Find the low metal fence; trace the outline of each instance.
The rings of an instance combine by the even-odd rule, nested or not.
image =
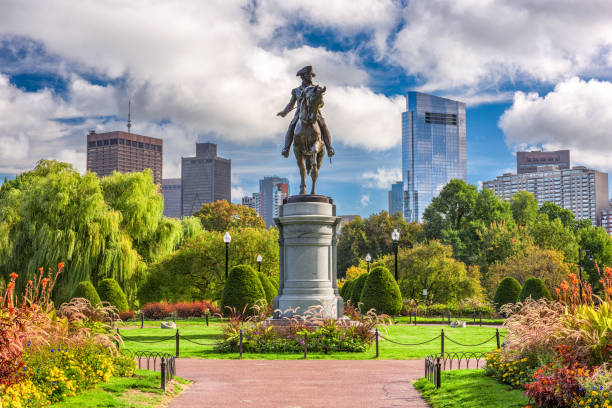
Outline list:
[[[175,356],[168,353],[145,351],[133,351],[123,350],[123,353],[133,356],[134,358],[138,360],[138,368],[150,370],[157,371],[159,366],[160,375],[160,387],[165,392],[168,383],[176,374]],[[145,361],[146,363],[146,369],[145,366]]]

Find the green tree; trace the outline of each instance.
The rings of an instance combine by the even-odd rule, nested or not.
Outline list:
[[[243,205],[232,204],[225,200],[221,200],[208,204],[203,204],[200,210],[193,215],[200,219],[204,229],[212,231],[220,231],[224,232],[229,230],[233,230],[241,228],[266,228],[265,223],[262,218],[258,216],[255,210]]]
[[[496,290],[493,299],[493,301],[497,308],[509,303],[513,304],[517,302],[520,293],[522,289],[521,285],[515,278],[511,277],[506,277],[501,281]]]
[[[368,273],[360,275],[355,280],[355,282],[351,289],[351,294],[350,301],[353,306],[358,307],[363,291],[364,286],[369,274]]]
[[[486,280],[486,286],[491,294],[504,278],[509,277],[513,277],[520,283],[524,285],[528,278],[533,277],[537,277],[543,280],[548,287],[556,287],[560,286],[561,282],[566,279],[570,272],[569,265],[564,262],[564,254],[558,251],[542,249],[535,246],[530,248],[525,253],[518,253],[507,258],[502,262],[491,265],[489,269],[489,273]]]
[[[530,297],[535,300],[543,299],[552,300],[552,297],[545,283],[541,279],[537,278],[528,278],[525,282],[521,291],[519,295],[519,301],[523,302],[526,298]]]
[[[514,219],[518,225],[525,226],[531,225],[536,219],[539,208],[538,203],[533,194],[525,191],[518,191],[510,200],[510,206]]]
[[[458,231],[473,218],[473,213],[478,195],[478,192],[475,186],[467,184],[462,180],[454,179],[445,185],[440,194],[433,199],[431,203],[424,211],[423,218],[425,222],[424,231],[425,236],[429,239],[443,239],[443,231]]]
[[[185,240],[182,246],[176,251],[151,264],[148,269],[147,277],[142,284],[138,296],[141,303],[165,299],[169,301],[210,299],[215,300],[220,299],[225,279],[225,245],[223,241],[224,232],[216,231],[203,231],[194,238]],[[261,271],[274,281],[278,282],[279,249],[278,244],[278,230],[274,228],[269,229],[251,228],[230,231],[232,238],[229,248],[229,267],[242,264],[247,264],[257,268],[256,259],[258,254],[262,255]]]
[[[530,229],[530,233],[534,240],[535,244],[544,249],[551,249],[563,252],[566,260],[575,260],[578,248],[576,237],[570,227],[565,226],[562,222],[561,218],[557,217],[550,220],[545,213],[541,213],[533,224]]]
[[[100,279],[106,277],[116,278],[122,286],[129,288],[137,274],[144,269],[140,256],[133,246],[131,237],[121,228],[121,213],[110,208],[104,200],[97,175],[90,173],[82,176],[67,164],[42,159],[33,170],[22,174],[2,188],[0,200],[0,269],[5,277],[12,271],[17,271],[25,278],[18,280],[18,290],[23,290],[23,284],[32,278],[39,267],[51,267],[62,261],[66,262],[64,272],[59,276],[54,292],[54,299],[59,303],[69,300],[79,282],[90,280],[95,284]]]
[[[116,280],[112,279],[104,279],[99,283],[97,291],[100,297],[101,301],[107,302],[111,305],[116,307],[118,311],[124,311],[129,310],[127,299],[121,288]]]
[[[575,223],[575,215],[568,209],[563,208],[556,204],[551,202],[546,202],[539,208],[539,212],[548,216],[549,221],[552,221],[556,219],[559,219],[563,226],[567,228],[572,228]]]
[[[277,294],[277,290],[266,275],[262,273],[257,273],[265,293],[265,298],[268,305],[271,306],[273,305],[273,301],[275,297]]]
[[[590,226],[577,231],[579,245],[587,254],[589,250],[593,257],[591,260],[588,256],[583,255],[582,263],[583,271],[583,278],[588,277],[589,282],[596,291],[601,293],[602,288],[599,282],[600,277],[595,268],[595,261],[601,266],[606,265],[612,265],[612,239],[604,228],[598,227]]]
[[[360,308],[363,314],[373,308],[377,314],[381,314],[396,315],[402,310],[402,298],[399,286],[387,268],[380,266],[373,269],[366,279],[362,292],[361,299],[362,304]]]
[[[463,263],[454,259],[452,255],[452,248],[435,240],[422,244],[418,244],[412,249],[404,248],[399,251],[398,261],[399,283],[403,297],[420,301],[423,289],[428,289],[427,302],[440,303],[446,303],[476,296],[482,296],[482,290],[480,284],[480,277],[477,269],[470,269],[471,275]],[[383,259],[385,266],[389,269],[394,266],[394,258],[386,255]]]
[[[252,308],[256,306],[260,306],[262,302],[266,303],[266,294],[256,271],[249,265],[237,265],[231,269],[226,283],[224,287],[221,302],[221,306],[224,314],[230,313],[230,309],[234,309],[238,313],[248,315],[256,313]]]

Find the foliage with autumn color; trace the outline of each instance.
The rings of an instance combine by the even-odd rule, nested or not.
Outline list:
[[[223,232],[236,229],[245,228],[267,228],[262,218],[258,216],[254,209],[243,205],[239,205],[231,203],[225,200],[220,200],[212,203],[205,203],[197,212],[193,214],[196,218],[200,219],[203,228],[208,231],[216,231]]]

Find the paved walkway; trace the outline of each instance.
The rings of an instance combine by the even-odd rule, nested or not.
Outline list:
[[[412,381],[423,376],[424,360],[378,360],[374,361],[352,360],[227,360],[177,359],[177,375],[195,382],[170,404],[169,408],[213,407],[302,408],[384,408],[407,407],[424,408],[429,407],[412,385]]]

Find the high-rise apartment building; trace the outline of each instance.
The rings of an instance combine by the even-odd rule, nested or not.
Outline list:
[[[601,211],[600,217],[600,221],[599,225],[605,229],[609,233],[607,234],[612,235],[612,205],[610,205],[610,207]]]
[[[100,177],[108,176],[114,171],[125,173],[142,171],[146,169],[151,169],[155,184],[162,184],[162,163],[163,143],[161,139],[118,131],[99,133],[92,131],[87,136],[87,170],[96,173]]]
[[[223,158],[217,156],[217,145],[212,143],[196,143],[196,157],[183,157],[181,169],[182,192],[181,201],[181,216],[190,216],[199,210],[204,203],[211,203],[220,200],[224,200],[231,201],[231,160]]]
[[[279,215],[279,208],[285,198],[289,197],[289,179],[273,176],[271,177],[264,177],[264,179],[260,180],[260,193],[259,191],[261,213],[260,214],[267,226],[271,226],[275,225],[273,219]]]
[[[406,111],[402,113],[402,168],[404,191],[404,216],[408,221],[421,222],[423,213],[432,200],[451,179],[467,179],[466,151],[466,120],[464,103],[418,92],[408,92],[406,100],[407,104]]]
[[[389,215],[396,214],[394,213],[399,213],[403,215],[404,195],[403,181],[399,181],[392,184],[392,187],[388,194]]]
[[[598,225],[601,212],[608,208],[608,174],[583,167],[574,167],[570,169],[560,169],[555,165],[550,166],[538,166],[536,172],[517,174],[507,173],[499,176],[494,180],[484,182],[483,187],[491,190],[501,199],[508,200],[516,193],[520,191],[526,191],[534,195],[540,205],[546,202],[552,202],[573,212],[577,219],[590,219],[594,225]]]
[[[181,178],[171,178],[169,179],[162,179],[162,191],[164,202],[164,207],[163,216],[170,218],[181,218]]]
[[[242,205],[244,205],[255,210],[258,216],[262,216],[260,193],[254,193],[250,196],[243,196],[242,199]]]
[[[569,150],[562,150],[558,151],[553,151],[547,152],[539,151],[517,152],[516,156],[517,160],[517,174],[521,174],[533,172],[536,172],[539,166],[546,166],[555,165],[561,170],[570,169],[570,154]]]

